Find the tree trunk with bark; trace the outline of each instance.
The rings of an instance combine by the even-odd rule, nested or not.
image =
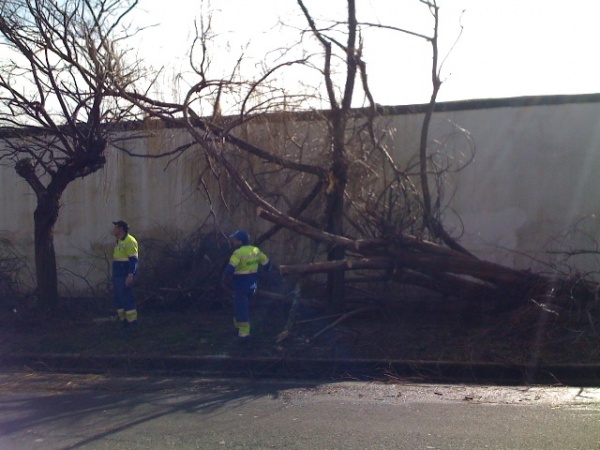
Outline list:
[[[52,311],[56,308],[58,300],[58,289],[56,255],[54,245],[54,227],[58,218],[59,210],[59,199],[52,196],[44,195],[38,197],[38,203],[34,215],[34,240],[36,271],[38,306],[44,311]]]
[[[344,194],[346,189],[348,174],[347,160],[344,141],[344,121],[340,114],[333,114],[332,126],[333,142],[333,161],[327,193],[326,215],[327,219],[326,231],[334,235],[344,236],[344,213],[345,209]],[[329,273],[327,287],[330,306],[334,312],[344,311],[345,305],[345,273],[341,271]],[[344,260],[346,252],[344,247],[333,245],[328,252],[328,261]]]
[[[34,214],[34,242],[38,307],[43,311],[55,311],[58,301],[57,265],[54,244],[54,228],[59,216],[61,196],[69,184],[79,176],[82,177],[92,173],[104,166],[106,160],[102,154],[106,145],[105,141],[101,140],[98,147],[94,147],[93,157],[79,158],[72,163],[60,166],[52,174],[50,182],[45,187],[36,171],[30,159],[22,159],[15,166],[16,171],[31,187],[36,194],[37,204]]]

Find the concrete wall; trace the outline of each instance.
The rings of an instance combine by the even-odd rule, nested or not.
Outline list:
[[[595,96],[529,98],[441,104],[431,126],[431,146],[444,144],[455,165],[468,158],[469,141],[475,145],[475,158],[466,168],[449,176],[445,198],[449,204],[444,221],[457,234],[462,232],[461,243],[483,258],[522,268],[543,268],[542,263],[563,264],[563,250],[593,249],[599,233],[596,221],[590,217],[599,212],[598,173],[600,166],[600,99]],[[83,286],[81,275],[98,284],[107,276],[113,242],[111,221],[123,218],[131,222],[133,234],[141,238],[155,237],[168,239],[217,222],[227,231],[244,225],[255,234],[267,226],[258,220],[247,224],[248,209],[234,192],[226,192],[231,203],[228,211],[215,202],[212,208],[197,181],[205,166],[199,152],[189,149],[182,157],[173,160],[132,158],[112,148],[107,152],[108,162],[102,171],[70,184],[62,199],[63,206],[55,231],[55,242],[64,290],[72,293]],[[9,240],[31,259],[32,254],[34,195],[12,168],[0,166],[0,236]],[[404,160],[415,157],[423,115],[418,106],[392,108],[385,121],[394,127],[395,159]],[[186,142],[184,133],[171,129],[156,129],[153,137],[130,140],[126,145],[131,152],[155,154]],[[266,248],[283,262],[290,256],[297,258],[297,249],[283,246],[283,238],[277,238]],[[581,270],[597,271],[597,255],[586,254],[568,262]],[[457,131],[457,127],[470,131],[470,141]]]
[[[464,225],[465,232],[462,241],[467,247],[475,249],[482,257],[517,267],[543,269],[539,261],[555,264],[564,268],[564,264],[571,264],[583,271],[598,271],[598,255],[586,254],[565,261],[565,252],[576,250],[595,250],[600,236],[596,217],[600,211],[600,204],[598,172],[600,168],[600,102],[584,103],[550,104],[535,106],[510,106],[479,110],[440,113],[436,121],[449,120],[460,125],[471,132],[476,148],[475,159],[465,170],[453,176],[450,183],[455,189],[450,203]],[[447,223],[457,222],[456,217],[449,216]]]

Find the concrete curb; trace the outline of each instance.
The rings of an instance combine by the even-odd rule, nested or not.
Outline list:
[[[10,353],[0,355],[0,364],[3,368],[82,373],[156,374],[248,377],[255,378],[301,379],[406,380],[441,383],[447,382],[504,385],[535,384],[577,386],[600,386],[600,364],[579,364],[575,365],[557,364],[544,366],[528,365],[511,365],[495,363],[466,363],[446,361],[339,359],[254,357],[250,358],[223,356],[178,356],[58,354]]]

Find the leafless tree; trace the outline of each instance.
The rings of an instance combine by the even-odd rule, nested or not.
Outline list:
[[[444,175],[451,169],[446,148],[436,149],[429,140],[429,129],[442,81],[438,37],[440,10],[435,0],[418,0],[432,16],[432,34],[423,34],[379,24],[363,23],[359,20],[355,0],[346,0],[346,18],[320,24],[303,0],[295,0],[307,26],[299,32],[302,45],[312,37],[320,49],[304,51],[302,59],[283,58],[257,78],[244,80],[236,69],[230,79],[208,77],[210,40],[202,28],[198,35],[196,57],[191,56],[197,78],[180,102],[167,103],[150,98],[142,93],[119,88],[119,93],[149,114],[185,127],[202,150],[212,174],[222,181],[227,177],[242,194],[273,227],[265,236],[269,236],[283,228],[309,238],[325,249],[315,263],[281,267],[284,273],[327,273],[330,303],[335,310],[344,309],[345,273],[352,270],[375,271],[394,282],[423,286],[446,294],[511,302],[534,298],[546,299],[549,291],[556,297],[566,298],[573,295],[588,300],[593,297],[595,287],[576,277],[557,280],[483,261],[470,253],[443,226],[444,198]],[[432,50],[432,94],[429,102],[421,111],[424,115],[417,158],[401,166],[394,159],[381,108],[371,94],[364,52],[362,30],[366,27],[388,28],[428,42]],[[286,100],[294,97],[274,88],[272,83],[276,74],[290,66],[318,71],[321,76],[326,109],[299,112]],[[239,113],[225,117],[220,114],[223,94],[237,92]],[[265,128],[278,131],[279,139],[259,133],[253,137],[251,123],[258,129],[261,119]],[[204,114],[199,105],[213,104],[213,114]],[[465,132],[465,153],[472,154],[471,142]],[[357,109],[352,107],[355,101],[366,106]]]
[[[0,4],[0,116],[1,133],[0,163],[13,166],[35,193],[37,204],[33,217],[35,234],[35,261],[38,303],[45,310],[55,309],[58,300],[57,271],[53,234],[54,226],[59,216],[61,196],[72,181],[92,174],[102,168],[106,161],[104,153],[111,139],[109,125],[133,118],[132,106],[111,94],[107,81],[117,79],[123,87],[131,87],[141,75],[139,64],[130,59],[125,45],[132,34],[128,28],[127,17],[137,4],[136,0],[3,0]]]

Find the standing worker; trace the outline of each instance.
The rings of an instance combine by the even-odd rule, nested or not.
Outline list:
[[[234,325],[238,330],[238,338],[243,342],[248,341],[250,337],[249,308],[249,300],[254,294],[257,288],[257,274],[259,271],[267,271],[271,269],[271,264],[267,256],[257,247],[249,244],[249,234],[244,230],[238,230],[229,237],[234,250],[223,273],[223,284],[229,285],[233,288],[234,316]]]
[[[124,329],[132,329],[137,328],[137,313],[133,289],[134,282],[138,266],[138,241],[129,232],[129,224],[123,220],[119,220],[114,223],[114,228],[113,233],[117,239],[113,254],[112,270],[114,299],[118,317]]]

